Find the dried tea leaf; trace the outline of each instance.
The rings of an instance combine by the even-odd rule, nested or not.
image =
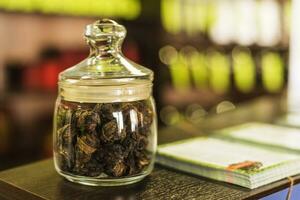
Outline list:
[[[129,175],[133,175],[139,172],[138,171],[138,170],[135,163],[135,159],[133,154],[130,154],[126,160],[127,168],[128,166],[127,173]]]
[[[143,136],[144,135],[139,135],[138,139],[137,140],[137,148],[136,146],[137,150],[142,150],[146,149],[147,145],[148,145],[148,141],[147,137]]]
[[[126,157],[125,153],[125,149],[122,145],[118,144],[112,144],[114,145],[110,145],[106,147],[107,155],[108,156],[113,159],[118,160],[122,160]]]
[[[91,154],[95,152],[97,149],[98,144],[97,139],[93,134],[89,134],[91,135],[82,136],[77,138],[77,145],[80,150],[87,154]]]
[[[102,106],[105,104],[99,103],[95,105],[93,109],[93,111],[97,113],[101,116],[101,112]]]
[[[127,135],[126,128],[122,128],[124,129],[118,130],[118,131],[116,139],[119,140],[123,141],[126,137]]]
[[[58,136],[61,137],[63,144],[72,144],[74,136],[71,131],[71,127],[69,123],[68,125],[66,125],[60,129],[58,131]]]
[[[126,114],[130,112],[134,112],[132,111],[136,112],[138,111],[136,107],[131,103],[120,103],[120,110]]]
[[[92,132],[96,130],[96,127],[100,125],[101,124],[101,120],[99,116],[96,112],[89,110],[77,110],[75,116],[77,118],[76,123],[77,128],[82,131],[81,132],[81,133],[90,132]]]
[[[133,105],[136,109],[137,107],[137,110],[141,112],[146,106],[147,108],[147,105],[145,101],[135,101],[137,102],[132,102]]]
[[[77,160],[76,163],[75,167],[74,167],[72,172],[76,174],[77,175],[88,176],[89,170],[84,164],[86,163],[80,162]]]
[[[117,121],[114,119],[103,125],[102,129],[101,138],[104,142],[108,143],[109,142],[114,142],[112,141],[119,139],[117,138],[118,136],[118,130]]]
[[[105,161],[106,165],[105,170],[106,173],[112,176],[118,177],[124,175],[126,173],[126,169],[127,167],[123,160],[124,159],[119,159],[117,158],[112,155],[108,157],[107,157]]]
[[[140,157],[139,158],[137,164],[137,165],[139,169],[142,169],[150,164],[150,159],[144,154]]]
[[[146,108],[144,112],[143,113],[144,117],[143,121],[146,126],[150,126],[152,124],[153,120],[153,112],[150,108]]]
[[[77,165],[81,165],[83,163],[89,162],[91,160],[92,154],[88,154],[81,150],[82,149],[76,148],[75,152],[76,160]]]
[[[74,154],[74,152],[70,151],[61,150],[57,152],[56,159],[58,164],[62,170],[68,170],[72,169],[75,163]]]
[[[124,149],[124,154],[127,158],[128,154],[129,154],[135,150],[137,143],[137,141],[132,139],[130,136],[127,136],[123,142],[122,141],[122,146],[123,146],[125,150]]]
[[[114,118],[113,114],[115,109],[114,108],[113,104],[109,103],[105,104],[104,103],[101,107],[101,117],[105,120],[110,120],[114,119]]]
[[[72,117],[72,112],[67,106],[63,105],[59,105],[57,109],[56,118],[56,122],[57,128],[60,128],[69,123],[70,123],[71,115]]]
[[[139,122],[141,127],[150,127],[153,121],[153,113],[151,109],[147,108],[142,110],[144,111],[143,112],[139,112],[138,115]]]
[[[125,162],[119,161],[117,162],[116,162],[114,166],[112,168],[112,174],[117,177],[119,177],[123,175],[126,171],[126,165],[123,163]]]
[[[93,177],[95,177],[101,175],[103,172],[104,168],[103,164],[99,164],[96,160],[90,160],[92,161],[85,164],[85,168],[89,169],[88,170],[88,176]]]
[[[93,155],[93,157],[95,160],[96,161],[99,163],[103,163],[104,161],[104,160],[107,150],[101,147],[100,148],[99,147]]]

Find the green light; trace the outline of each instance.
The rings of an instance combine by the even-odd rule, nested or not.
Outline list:
[[[206,32],[207,28],[207,24],[209,19],[208,16],[208,3],[205,1],[196,1],[195,11],[194,14],[195,14],[194,19],[195,24],[194,24],[196,29],[201,32]]]
[[[239,91],[246,93],[251,91],[254,88],[255,84],[255,73],[256,75],[255,69],[255,65],[251,55],[249,51],[247,51],[241,50],[237,48],[233,50],[233,72],[235,84]]]
[[[279,54],[277,53],[272,53],[271,52],[264,54],[262,57],[262,79],[264,88],[268,91],[272,93],[278,92],[280,91],[284,84],[284,68],[282,60]]]
[[[60,14],[66,14],[84,16],[91,16],[114,17],[121,17],[129,20],[137,18],[140,14],[141,8],[140,0],[121,0],[123,1],[115,0],[60,0],[0,0],[0,8],[2,8],[11,11],[17,11],[30,12],[35,11],[43,13]]]
[[[170,66],[170,71],[174,87],[179,90],[185,90],[189,88],[190,86],[190,82],[189,71],[186,57],[181,53],[178,54],[180,55],[176,58],[175,59]]]
[[[141,11],[141,6],[139,1],[137,0],[133,0],[129,1],[122,1],[123,5],[122,6],[123,9],[121,10],[124,12],[122,12],[125,19],[132,20],[136,18],[140,15]],[[116,1],[119,2],[121,1]]]
[[[21,11],[28,12],[33,10],[33,6],[32,4],[33,0],[8,0],[10,1],[6,1],[6,7],[7,5],[6,9],[12,11]]]
[[[204,55],[197,52],[195,52],[191,55],[190,60],[190,64],[191,64],[190,68],[192,73],[193,80],[195,84],[196,87],[200,89],[201,88],[205,87],[207,85],[208,73],[207,66],[205,62],[205,57]]]
[[[90,5],[90,0],[76,0],[76,4],[74,0],[73,3],[74,1],[73,6],[73,11],[75,15],[83,15],[81,16],[89,15]],[[106,8],[106,9],[110,9],[109,8],[110,5],[107,4],[102,6]]]
[[[206,10],[207,14],[206,27],[207,30],[211,29],[212,25],[213,27],[216,20],[217,17],[216,12],[216,7],[217,7],[216,3],[217,3],[216,1],[212,1],[208,0],[208,3],[206,0],[207,6],[207,12]]]
[[[210,52],[208,56],[209,63],[210,77],[210,84],[213,90],[218,93],[224,93],[229,90],[230,84],[230,64],[228,59],[227,56],[222,54],[218,52]]]
[[[8,7],[8,5],[10,1],[11,0],[1,0],[0,3],[0,8],[4,8]]]
[[[195,24],[194,24],[196,20],[195,19],[195,10],[196,6],[194,1],[186,0],[185,1],[186,3],[182,6],[183,12],[184,13],[183,20],[183,25],[185,30],[187,34],[191,36],[195,34],[197,30]]]
[[[161,0],[161,18],[162,24],[165,30],[170,33],[174,34],[178,34],[180,31],[185,30],[188,35],[193,35],[199,32],[205,32],[209,30],[213,25],[216,19],[216,1],[204,0],[199,1],[191,0],[184,0],[184,4],[182,0]]]
[[[54,1],[49,2],[51,1],[40,1],[39,6],[40,4],[40,11],[42,11],[44,13],[55,13],[59,12],[60,14],[62,6],[61,5],[61,1],[57,0],[52,0]],[[63,2],[65,2],[64,0]]]
[[[180,9],[181,11],[180,4],[181,2],[178,0],[161,0],[161,16],[162,24],[166,31],[171,32],[169,33],[177,34],[181,29],[181,16]]]

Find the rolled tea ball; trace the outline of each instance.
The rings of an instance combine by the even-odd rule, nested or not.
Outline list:
[[[100,126],[101,122],[101,119],[99,115],[95,112],[91,110],[79,110],[75,112],[76,123],[76,127],[82,132],[80,133],[89,132],[93,132],[95,131],[97,126]]]

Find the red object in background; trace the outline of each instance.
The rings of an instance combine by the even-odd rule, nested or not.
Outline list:
[[[49,90],[55,91],[57,88],[57,84],[58,76],[61,70],[61,68],[59,64],[59,60],[57,59],[53,60],[47,60],[41,64],[41,82],[44,89]]]
[[[27,90],[36,90],[57,91],[57,86],[58,76],[60,72],[66,69],[75,65],[84,59],[88,56],[88,51],[73,51],[67,50],[62,52],[58,56],[47,58],[48,57],[41,58],[41,61],[34,65],[26,67],[25,71],[22,78],[23,84]]]
[[[134,42],[128,42],[124,44],[124,52],[123,50],[125,57],[127,57],[133,61],[139,63],[140,59],[138,47]]]
[[[60,56],[56,58],[53,58],[47,59],[42,63],[41,67],[42,71],[41,75],[43,88],[47,90],[56,90],[57,88],[57,84],[59,73],[64,70],[78,63],[87,57],[87,53],[83,51],[72,51],[68,50],[68,51],[61,52]]]
[[[66,70],[65,69],[73,66],[77,64],[83,60],[87,57],[88,57],[88,52],[86,51],[71,51],[70,50],[62,52],[61,58],[61,62],[62,70]]]
[[[63,70],[60,66],[58,61],[54,60],[45,60],[47,61],[42,61],[42,62],[35,66],[28,66],[24,72],[23,79],[23,84],[26,90],[40,90],[55,91],[57,87],[58,74]]]

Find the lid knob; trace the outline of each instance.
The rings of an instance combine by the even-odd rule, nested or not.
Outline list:
[[[100,59],[103,58],[110,58],[112,57],[121,51],[121,46],[124,39],[126,35],[126,31],[125,27],[112,20],[108,19],[102,19],[97,21],[92,24],[86,26],[85,33],[85,37],[89,46],[90,46],[90,57],[94,56]]]
[[[87,25],[86,28],[85,33],[85,37],[90,38],[95,38],[111,36],[114,37],[125,38],[126,34],[126,30],[125,27],[119,24],[113,20],[109,19],[101,19],[96,21],[92,24]]]

